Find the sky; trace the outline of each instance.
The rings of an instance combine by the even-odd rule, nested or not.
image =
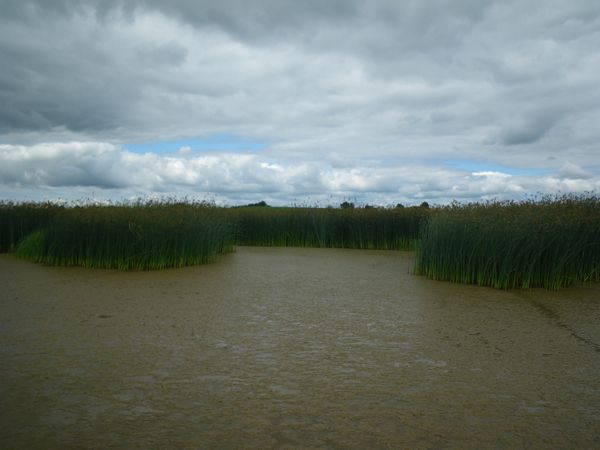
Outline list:
[[[530,198],[535,195],[600,192],[600,2],[596,0],[310,0],[218,1],[102,0],[0,0],[0,200],[33,201],[60,200],[124,201],[139,198],[185,198],[232,206],[264,200],[273,205],[335,205],[344,201],[382,205],[463,202]]]

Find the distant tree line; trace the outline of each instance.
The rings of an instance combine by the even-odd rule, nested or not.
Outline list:
[[[237,206],[242,208],[245,207],[271,207],[263,200],[258,202]],[[348,201],[344,201],[338,206],[342,209],[353,209],[356,207],[354,203]],[[428,209],[430,208],[429,202],[423,201],[419,206],[419,208]],[[362,207],[365,209],[373,209],[380,208],[379,206],[368,204],[366,204]],[[403,204],[399,203],[394,208],[400,209],[405,207]]]

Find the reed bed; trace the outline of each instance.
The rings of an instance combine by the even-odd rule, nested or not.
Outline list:
[[[425,221],[429,211],[423,208],[384,209],[380,208],[349,208],[345,209],[294,207],[275,208],[265,207],[243,207],[229,210],[233,222],[237,224],[237,240],[239,245],[313,247],[395,250],[415,250],[421,224]]]
[[[18,256],[41,263],[127,270],[145,270],[201,264],[213,261],[217,255],[232,250],[235,245],[324,247],[393,250],[416,250],[415,273],[435,279],[508,289],[540,287],[555,289],[580,281],[600,281],[600,197],[589,195],[546,198],[521,202],[493,202],[451,206],[431,209],[420,207],[386,209],[380,208],[326,208],[292,207],[276,208],[261,206],[222,208],[205,203],[169,202],[125,204],[106,206],[63,206],[46,203],[0,203],[0,251],[14,251]]]
[[[521,202],[496,202],[449,206],[438,210],[422,230],[422,238],[416,257],[415,272],[436,280],[442,280],[487,286],[504,289],[541,287],[554,290],[569,285],[576,281],[600,281],[600,198],[593,196],[564,196]]]
[[[411,250],[416,248],[421,224],[426,221],[429,211],[424,208],[348,208],[344,209],[299,207],[275,208],[261,206],[234,208],[221,208],[202,203],[172,202],[123,204],[108,206],[62,206],[30,203],[22,204],[0,203],[0,251],[13,251],[22,258],[53,265],[77,265],[86,267],[146,270],[206,263],[213,260],[217,254],[231,250],[234,245],[330,247],[342,248]]]
[[[33,261],[54,265],[78,266],[127,270],[145,270],[201,264],[213,261],[218,254],[231,250],[234,244],[234,229],[215,208],[204,204],[158,203],[141,205],[95,206],[64,208],[55,213],[48,224],[39,228],[23,239],[16,248],[16,255]]]
[[[26,236],[38,229],[47,226],[51,220],[62,207],[51,203],[26,203],[0,202],[0,252],[9,252],[14,251],[18,243]]]

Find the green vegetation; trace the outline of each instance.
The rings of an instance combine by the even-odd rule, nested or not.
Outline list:
[[[50,203],[24,203],[0,202],[0,252],[14,251],[18,243],[26,236],[34,231],[44,227],[49,223],[51,219],[61,207]]]
[[[340,248],[412,250],[416,248],[420,227],[427,218],[427,211],[419,208],[388,209],[378,208],[322,208],[292,207],[280,208],[247,207],[229,210],[232,221],[238,225],[238,245],[273,246],[291,246]]]
[[[54,265],[75,265],[98,268],[111,268],[125,270],[144,270],[200,264],[212,261],[218,254],[231,250],[234,243],[234,229],[214,207],[202,204],[163,203],[157,204],[150,203],[142,205],[124,206],[91,206],[59,209],[53,212],[52,217],[46,224],[24,238],[16,248],[16,255],[29,260]]]
[[[537,201],[456,205],[438,209],[423,230],[421,244],[417,253],[415,272],[434,279],[488,286],[505,289],[540,287],[555,289],[569,285],[575,281],[600,281],[600,199],[592,196],[566,196],[559,198],[547,198]]]
[[[600,197],[590,195],[550,198],[520,202],[494,202],[431,208],[425,202],[419,207],[376,208],[371,206],[357,207],[345,201],[339,208],[293,207],[274,208],[262,202],[241,207],[223,208],[203,203],[175,202],[142,203],[106,206],[62,206],[45,203],[0,203],[0,251],[13,251],[20,257],[47,264],[135,270],[144,270],[200,264],[212,261],[217,255],[232,250],[235,245],[327,247],[367,249],[416,250],[415,272],[434,279],[496,287],[501,289],[541,287],[557,289],[577,281],[600,281]]]
[[[77,265],[86,267],[143,270],[199,264],[211,261],[219,254],[231,250],[234,245],[331,247],[369,249],[415,249],[421,224],[426,221],[428,212],[420,207],[388,209],[370,207],[360,208],[272,208],[262,202],[238,208],[219,208],[204,203],[160,202],[105,206],[63,206],[28,203],[24,204],[0,203],[0,215],[1,251],[15,251],[17,256],[34,261],[54,265]]]

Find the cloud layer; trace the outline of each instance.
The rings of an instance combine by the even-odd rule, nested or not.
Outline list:
[[[3,197],[50,194],[56,189],[93,188],[113,197],[146,192],[211,193],[235,202],[258,196],[285,202],[306,198],[357,197],[369,202],[470,199],[491,195],[517,197],[526,193],[597,189],[600,175],[600,84],[600,3],[594,0],[504,1],[278,1],[243,2],[239,0],[205,1],[58,1],[0,0],[0,136],[1,150],[0,191]],[[182,154],[132,153],[124,150],[128,143],[193,139],[225,133],[268,144],[260,150]],[[457,162],[469,161],[468,170]]]
[[[600,189],[600,177],[594,176],[572,163],[565,165],[558,172],[535,176],[514,175],[496,171],[471,172],[434,166],[393,164],[371,159],[347,160],[341,165],[335,154],[318,160],[267,159],[253,154],[220,153],[209,155],[197,155],[184,148],[173,154],[133,153],[111,144],[101,143],[62,143],[25,146],[0,145],[0,177],[11,192],[19,191],[45,193],[45,199],[80,200],[92,194],[96,200],[108,200],[118,191],[124,198],[150,194],[154,196],[188,196],[230,204],[266,200],[272,204],[308,204],[335,205],[345,200],[386,205],[419,203],[424,200],[445,203],[453,200],[510,199],[529,193],[583,192]]]

